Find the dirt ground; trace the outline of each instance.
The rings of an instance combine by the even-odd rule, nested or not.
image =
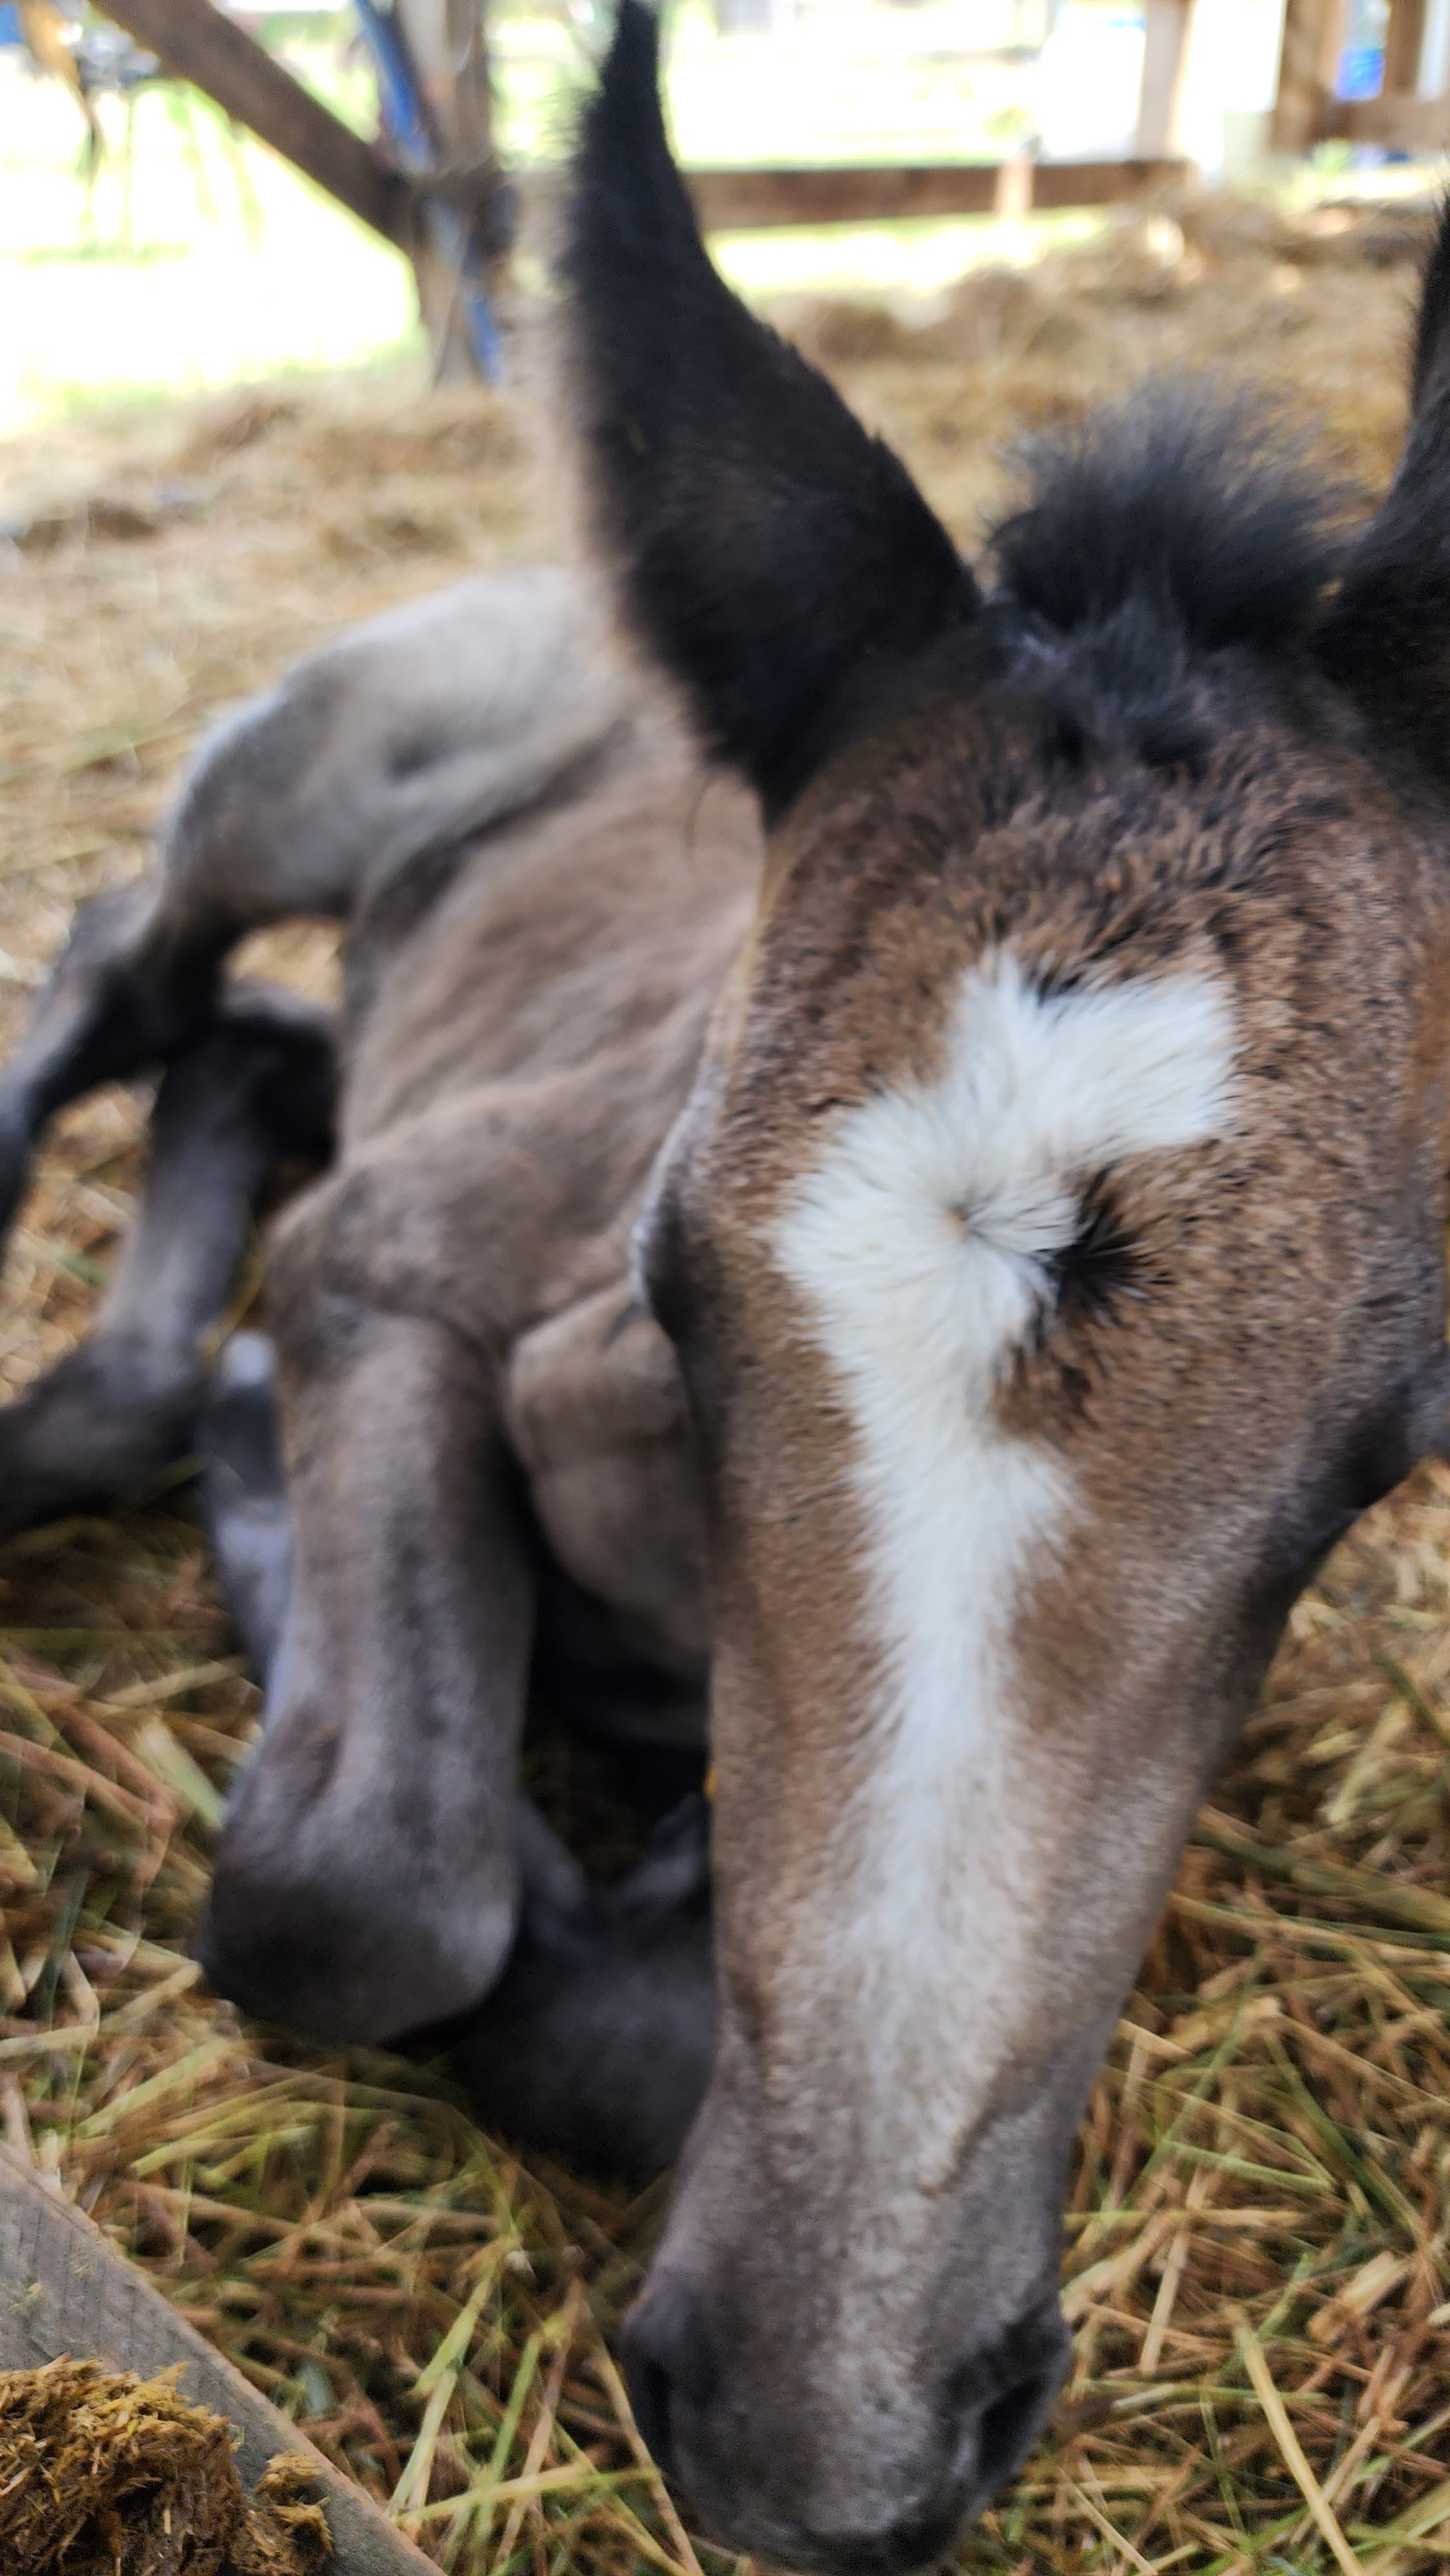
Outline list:
[[[0,2105],[9,2142],[93,2211],[180,2305],[450,2568],[713,2568],[639,2453],[604,2340],[627,2302],[663,2202],[536,2168],[476,2132],[443,2076],[368,2053],[321,2054],[249,2025],[207,1997],[184,1953],[224,1792],[255,1711],[213,1596],[182,1477],[143,1510],[29,1533],[0,1550]],[[1358,1528],[1296,1612],[1259,1712],[1196,1834],[1084,2128],[1067,2229],[1067,2306],[1079,2329],[1075,2373],[1049,2438],[961,2556],[970,2570],[1360,2568],[1400,2576],[1450,2547],[1450,1471],[1430,1469]],[[536,416],[524,397],[433,396],[375,377],[242,395],[0,450],[0,1001],[11,1033],[78,900],[141,869],[180,763],[207,718],[344,622],[474,569],[552,551],[563,523]],[[933,312],[802,305],[784,318],[905,457],[964,542],[1003,483],[1002,446],[1164,368],[1213,369],[1258,385],[1370,488],[1383,482],[1398,446],[1415,224],[1330,210],[1300,224],[1225,204],[1156,212],[1029,273],[977,272]],[[14,1390],[84,1330],[133,1189],[145,1097],[113,1090],[59,1120],[12,1245],[0,1318],[0,1378]],[[319,991],[333,972],[327,937],[298,931],[266,942],[268,964]]]

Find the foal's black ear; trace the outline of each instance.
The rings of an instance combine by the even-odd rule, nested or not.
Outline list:
[[[710,265],[665,135],[657,90],[657,22],[642,0],[623,0],[602,80],[583,122],[560,274],[570,305],[569,347],[597,531],[620,572],[626,610],[648,644],[688,691],[710,745],[754,780],[769,810],[787,801],[815,765],[840,698],[913,656],[971,613],[978,599],[971,576],[896,456],[864,430],[822,377],[739,302]]]
[[[1321,630],[1317,651],[1324,666],[1360,703],[1380,731],[1450,789],[1450,203],[1443,201],[1421,284],[1411,367],[1411,420],[1402,459],[1388,496],[1350,551],[1342,582]]]

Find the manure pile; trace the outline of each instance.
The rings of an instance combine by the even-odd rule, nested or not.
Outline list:
[[[149,2383],[81,2361],[59,2359],[43,2369],[0,2372],[0,2542],[9,2576],[323,2576],[333,2556],[323,2509],[310,2498],[310,2465],[305,2456],[284,2457],[264,2471],[253,2498],[247,2498],[237,2473],[232,2426],[216,2413],[183,2400],[169,2375]]]
[[[519,2161],[478,2132],[444,2079],[390,2057],[322,2052],[249,2025],[207,1996],[184,1953],[225,1791],[255,1718],[180,1481],[142,1511],[31,1532],[0,1548],[0,2107],[7,2141],[98,2219],[184,2312],[440,2563],[459,2571],[686,2570],[729,2563],[687,2532],[641,2450],[604,2339],[630,2298],[662,2206]],[[1068,2220],[1067,2291],[1078,2355],[1052,2434],[961,2556],[971,2571],[1330,2569],[1403,2576],[1450,2551],[1450,1471],[1431,1466],[1351,1535],[1296,1613],[1260,1709],[1198,1829],[1084,2125]],[[0,717],[0,996],[13,1020],[77,898],[132,875],[197,725],[346,618],[553,542],[523,412],[376,380],[253,394],[0,454],[0,590],[10,685]],[[1214,203],[1158,209],[1024,275],[980,270],[931,312],[805,304],[783,317],[908,460],[964,539],[999,484],[994,449],[1163,367],[1222,366],[1322,418],[1326,459],[1379,484],[1396,452],[1415,218],[1331,210],[1307,220]],[[83,1330],[132,1187],[142,1103],[118,1090],[59,1121],[14,1243],[0,1328],[0,1381],[13,1390]],[[331,971],[326,939],[292,932],[263,942],[269,967],[319,989]],[[590,1779],[556,1754],[552,1803],[590,1822]]]

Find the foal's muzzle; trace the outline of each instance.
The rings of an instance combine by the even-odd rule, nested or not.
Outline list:
[[[682,2484],[713,2536],[734,2549],[758,2552],[821,2576],[906,2576],[935,2562],[1020,2465],[1044,2425],[1066,2372],[1070,2346],[1056,2301],[1031,2311],[987,2350],[971,2352],[945,2376],[925,2414],[924,2457],[892,2464],[900,2506],[853,2515],[850,2496],[839,2497],[839,2515],[817,2494],[803,2513],[792,2476],[789,2401],[781,2407],[775,2439],[739,2439],[753,2409],[772,2411],[768,2391],[749,2399],[732,2377],[699,2303],[677,2282],[649,2290],[625,2325],[622,2351],[639,2426],[660,2465]],[[777,2466],[767,2482],[748,2466],[749,2459],[772,2455]]]

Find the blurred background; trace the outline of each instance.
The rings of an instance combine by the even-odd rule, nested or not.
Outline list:
[[[384,363],[418,350],[413,285],[405,259],[81,0],[0,0],[0,439],[100,402],[131,403],[289,371]],[[1155,0],[685,0],[673,15],[670,86],[679,149],[691,164],[991,162],[1025,153],[1068,163],[1133,152]],[[1284,27],[1284,0],[1208,0],[1191,14],[1166,1],[1175,16],[1193,15],[1179,67],[1171,143],[1212,180],[1266,167]],[[859,225],[727,239],[724,261],[745,284],[767,288],[869,285],[929,291],[976,259],[1029,256],[1034,236],[968,218],[885,228]],[[496,148],[508,168],[536,168],[556,156],[599,30],[589,0],[495,0],[489,18]],[[293,5],[235,19],[360,134],[378,127],[377,73],[354,12]],[[1352,0],[1330,33],[1333,90],[1344,102],[1373,100],[1385,82],[1388,0]],[[1412,89],[1435,98],[1445,89],[1450,0],[1429,0],[1417,13]],[[1294,163],[1299,190],[1367,162],[1385,174],[1384,147],[1335,139]],[[59,51],[79,67],[80,88],[65,77]],[[1066,229],[1089,233],[1096,218],[1079,216]]]

